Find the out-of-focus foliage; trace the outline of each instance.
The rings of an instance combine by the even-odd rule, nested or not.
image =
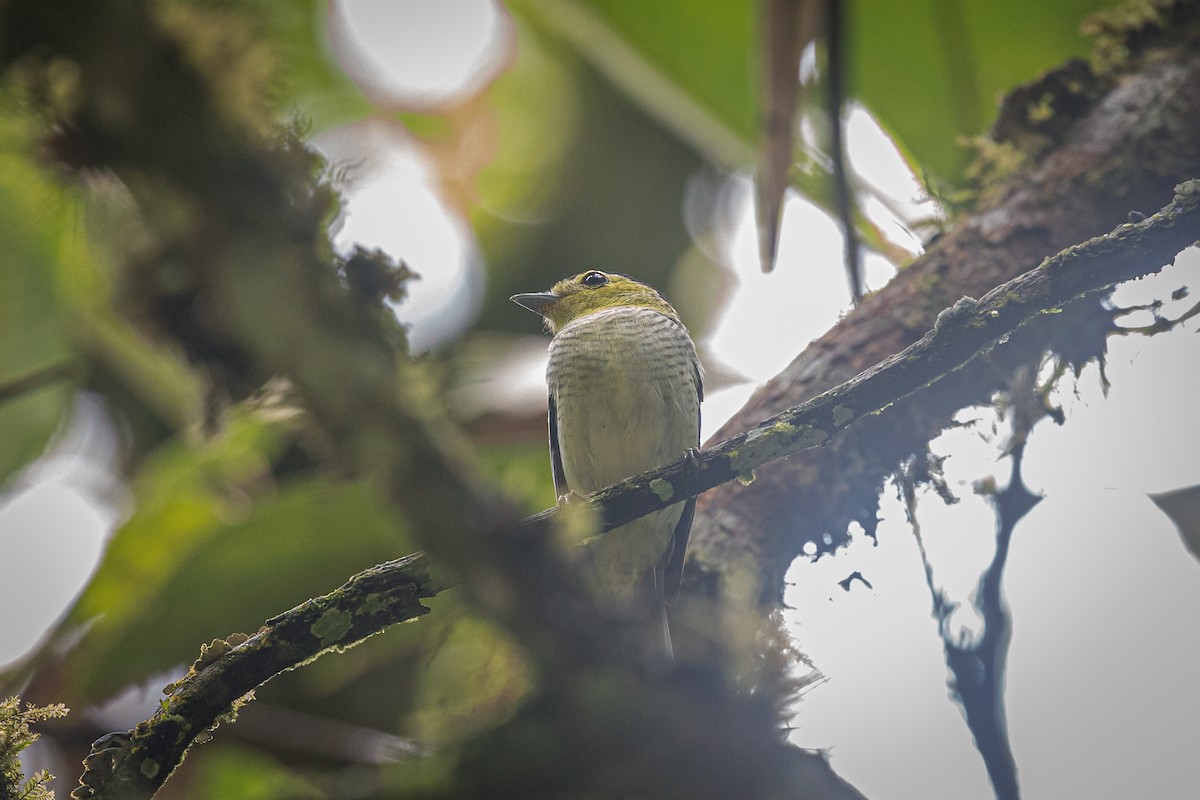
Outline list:
[[[414,549],[369,486],[317,477],[292,479],[277,484],[270,470],[278,457],[287,426],[248,416],[233,419],[219,437],[196,446],[166,445],[144,463],[133,485],[133,513],[107,550],[103,562],[65,623],[68,631],[95,621],[68,662],[73,691],[92,697],[110,695],[131,682],[193,660],[197,644],[235,631],[254,632],[265,619],[335,586],[366,564],[376,563]]]
[[[849,49],[852,73],[851,92],[877,116],[909,156],[915,169],[945,185],[958,185],[971,154],[963,141],[984,133],[994,119],[1001,94],[1073,56],[1085,56],[1092,45],[1080,33],[1081,21],[1089,14],[1112,4],[1103,0],[1072,0],[1049,3],[1022,2],[1011,4],[925,0],[904,4],[902,13],[892,4],[869,0],[850,3]]]
[[[497,157],[478,175],[479,203],[471,213],[472,226],[488,264],[489,281],[477,327],[486,330],[530,330],[529,319],[506,300],[513,293],[545,289],[563,276],[594,267],[634,274],[655,285],[665,286],[676,264],[691,244],[679,211],[690,180],[702,163],[698,154],[577,55],[545,31],[534,26],[520,33],[524,47],[511,71],[498,78],[489,99],[496,119]]]
[[[195,770],[194,784],[187,788],[195,798],[225,798],[229,800],[271,800],[284,797],[296,800],[318,800],[329,796],[318,783],[303,776],[302,772],[293,769],[264,754],[243,747],[218,745],[193,755],[200,762],[200,769]]]
[[[848,3],[847,43],[851,98],[863,102],[895,136],[917,171],[948,185],[956,185],[971,154],[964,140],[983,133],[994,118],[998,100],[1003,92],[1072,56],[1084,56],[1091,46],[1080,32],[1081,21],[1090,13],[1112,5],[1102,0],[1077,0],[1051,4],[1028,2],[1012,4],[922,2],[902,5],[871,0]],[[759,135],[761,62],[759,24],[754,3],[720,2],[632,4],[602,0],[554,1],[520,0],[513,8],[560,36],[682,138],[727,167],[751,168]],[[798,190],[813,189],[807,170],[825,174],[819,163],[807,163],[792,175]]]
[[[718,160],[728,163],[752,158],[753,145],[758,136],[758,65],[755,60],[758,21],[755,3],[691,2],[672,0],[650,4],[634,4],[604,0],[518,0],[510,5],[518,12],[561,37],[679,135]]]
[[[455,742],[481,730],[486,725],[493,725],[513,711],[528,689],[531,677],[517,650],[491,627],[468,618],[455,625],[427,666],[427,679],[422,682],[410,721],[413,732],[421,741],[435,745]]]
[[[73,245],[74,210],[34,159],[36,133],[30,121],[14,114],[4,114],[0,105],[0,314],[0,480],[40,453],[70,404],[71,385],[62,378],[37,383],[22,391],[22,384],[69,364],[70,353],[67,341],[67,316],[62,295],[60,262],[79,257]],[[0,95],[0,103],[11,108],[20,102],[13,95]]]

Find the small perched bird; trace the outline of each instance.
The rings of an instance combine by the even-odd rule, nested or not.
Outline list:
[[[570,493],[589,494],[632,475],[667,464],[698,447],[702,390],[701,369],[694,345],[674,308],[654,289],[627,276],[593,270],[559,281],[548,292],[514,295],[512,301],[541,315],[553,337],[549,347],[548,369],[550,455],[556,494],[563,503]],[[605,533],[587,543],[601,600],[619,608],[659,616],[666,654],[670,659],[672,650],[665,603],[678,593],[695,500],[691,498]]]

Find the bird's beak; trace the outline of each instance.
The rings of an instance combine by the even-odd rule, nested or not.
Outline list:
[[[531,311],[540,315],[551,305],[560,299],[557,295],[549,292],[542,293],[529,293],[513,295],[509,300]]]

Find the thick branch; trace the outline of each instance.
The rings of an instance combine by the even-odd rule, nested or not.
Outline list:
[[[870,297],[794,360],[785,371],[758,390],[745,407],[712,438],[717,441],[831,388],[920,339],[940,310],[964,295],[979,296],[1051,254],[1110,229],[1126,219],[1130,211],[1159,207],[1174,185],[1200,173],[1200,56],[1193,45],[1153,52],[1136,71],[1120,76],[1056,138],[1056,145],[1032,167],[1009,179],[981,208],[938,239],[884,289]],[[871,528],[879,485],[901,460],[935,435],[958,402],[985,402],[1004,380],[982,375],[955,388],[965,392],[942,404],[911,404],[890,419],[864,422],[832,445],[762,469],[752,485],[727,484],[700,499],[693,529],[686,586],[706,587],[705,574],[725,572],[738,563],[771,597],[780,590],[783,572],[809,541],[842,541],[848,523],[856,519]],[[1187,21],[1168,22],[1172,30],[1187,30]]]

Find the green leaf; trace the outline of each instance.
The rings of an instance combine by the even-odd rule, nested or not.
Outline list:
[[[368,486],[314,476],[274,487],[268,465],[283,443],[283,424],[244,414],[236,415],[221,438],[192,447],[173,442],[145,464],[134,486],[134,514],[114,537],[96,574],[70,614],[65,632],[84,624],[91,626],[64,666],[67,684],[90,700],[107,696],[126,685],[196,658],[200,644],[236,632],[254,632],[269,618],[318,594],[328,592],[365,567],[411,551],[394,518]]]
[[[462,617],[456,624],[431,660],[419,686],[415,708],[410,721],[418,738],[422,741],[438,744],[449,743],[496,724],[513,713],[530,688],[532,676],[529,666],[511,640],[489,624],[471,617]]]
[[[924,0],[902,4],[865,0],[852,4],[847,30],[851,96],[863,101],[900,142],[918,170],[952,183],[959,180],[968,157],[960,138],[982,134],[994,118],[1003,93],[1071,57],[1086,55],[1091,45],[1078,31],[1085,16],[1112,4],[1103,0],[1066,0],[1056,3],[1022,0],[1004,4]],[[760,45],[756,4],[718,1],[631,3],[620,0],[515,0],[513,10],[568,42],[628,95],[635,98],[684,140],[725,166],[752,164],[759,137]],[[805,191],[793,170],[792,185]]]
[[[377,110],[360,88],[345,74],[335,60],[327,31],[329,0],[294,0],[282,3],[275,0],[241,0],[235,4],[219,0],[170,0],[156,9],[169,28],[174,29],[184,47],[220,87],[223,102],[244,107],[251,119],[263,112],[256,104],[267,91],[273,111],[298,114],[318,132],[366,117]]]
[[[244,746],[223,742],[203,749],[190,756],[183,768],[195,776],[189,795],[200,798],[220,798],[224,800],[274,800],[285,797],[299,800],[324,798],[329,795],[297,772],[289,769],[281,763],[262,753]]]
[[[342,70],[335,60],[327,35],[328,0],[297,0],[281,3],[270,0],[254,0],[253,6],[261,21],[263,38],[270,44],[281,63],[278,70],[281,107],[297,109],[317,132],[358,120],[378,111],[362,91]]]
[[[570,43],[603,73],[683,139],[715,161],[726,165],[751,164],[758,135],[758,81],[756,4],[713,0],[658,0],[652,3],[632,3],[619,0],[514,0],[509,7]]]
[[[33,139],[25,119],[0,108],[0,361],[0,483],[29,460],[39,456],[66,413],[73,389],[71,382],[62,379],[70,368],[65,317],[57,281],[59,263],[67,255],[75,230],[70,201],[36,165],[31,156]]]
[[[961,138],[983,134],[996,116],[999,97],[1018,84],[1027,82],[1072,56],[1086,55],[1091,45],[1079,32],[1080,22],[1091,13],[1112,4],[1103,0],[1065,0],[1048,4],[1039,0],[1017,0],[1007,3],[964,3],[928,0],[897,4],[863,0],[851,6],[849,37],[851,93],[863,101],[906,150],[918,171],[925,170],[943,181],[958,183],[969,156],[960,143]]]

